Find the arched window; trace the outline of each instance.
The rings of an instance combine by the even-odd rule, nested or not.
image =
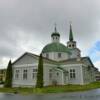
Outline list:
[[[71,45],[68,46],[71,47]]]
[[[74,47],[74,44],[71,46]]]

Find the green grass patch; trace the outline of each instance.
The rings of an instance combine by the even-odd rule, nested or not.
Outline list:
[[[12,93],[27,94],[33,94],[48,93],[56,93],[71,92],[84,91],[94,89],[100,88],[100,82],[93,82],[95,83],[91,83],[86,85],[70,85],[72,84],[61,86],[48,86],[41,88],[20,88],[22,87],[18,88],[0,88],[0,92],[8,93]]]

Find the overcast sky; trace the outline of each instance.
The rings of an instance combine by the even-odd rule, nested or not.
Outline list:
[[[13,61],[26,51],[31,52],[37,54],[39,54],[44,46],[48,43],[52,41],[50,36],[51,34],[54,30],[54,23],[57,23],[57,30],[61,35],[61,42],[65,44],[65,46],[68,40],[69,30],[69,23],[71,20],[73,30],[74,38],[77,42],[78,47],[80,48],[82,52],[82,56],[90,56],[91,60],[93,61],[94,65],[100,69],[100,0],[0,0],[0,66],[1,68],[6,67],[9,60],[10,58]]]

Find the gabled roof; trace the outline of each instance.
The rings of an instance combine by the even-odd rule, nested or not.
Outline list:
[[[86,64],[86,61],[88,61],[91,65],[93,68],[94,66],[90,58],[88,57],[81,57],[79,58],[74,58],[66,60],[61,61],[58,63],[65,64],[71,64],[78,63],[76,64],[81,63]],[[79,59],[81,60],[78,60]]]
[[[14,64],[24,56],[29,54],[31,53],[26,52],[23,54],[15,60],[12,64]],[[35,55],[34,56],[35,58]]]
[[[63,64],[61,65],[70,64],[82,64],[82,63],[86,64],[86,61],[90,62],[91,66],[94,67],[94,66],[90,58],[88,57],[81,57],[79,61],[78,58],[74,58],[66,60],[60,61],[56,61],[43,57],[43,60],[48,63],[53,64],[57,64],[59,65]],[[23,56],[28,55],[36,58],[37,60],[39,57],[40,56],[32,53],[26,52],[22,55],[16,60],[11,64],[14,64],[15,63],[23,57]]]
[[[34,57],[37,59],[39,58],[39,55],[34,54],[29,52],[25,52],[25,53],[21,55],[18,59],[17,59],[11,64],[14,64],[24,56],[27,55]],[[48,62],[57,63],[56,61],[43,57],[44,60]]]
[[[68,73],[69,72],[65,70],[65,69],[61,67],[57,67],[57,69],[59,69],[63,71],[64,72]]]
[[[89,61],[92,67],[95,67],[90,58],[91,57],[83,57],[82,62],[85,63],[87,62],[85,61]]]

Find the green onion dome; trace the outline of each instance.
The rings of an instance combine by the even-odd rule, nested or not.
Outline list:
[[[64,45],[61,43],[57,43],[59,42],[55,43],[57,42],[48,44],[43,48],[42,53],[55,52],[59,52],[70,53],[69,49]]]
[[[51,37],[55,36],[59,36],[60,38],[60,34],[57,32],[55,32],[51,34]]]
[[[51,35],[51,37],[55,36],[59,36],[60,38],[60,35],[57,31],[57,30],[55,25],[55,30]]]

